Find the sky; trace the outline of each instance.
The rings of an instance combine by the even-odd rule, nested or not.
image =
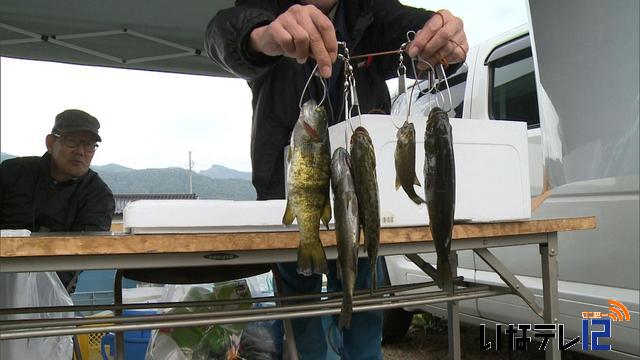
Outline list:
[[[192,152],[193,170],[200,171],[217,164],[243,171],[250,171],[251,93],[246,83],[239,79],[223,78],[94,67],[4,58],[0,58],[0,151],[19,156],[42,155],[46,150],[44,137],[51,131],[55,115],[66,109],[73,108],[85,110],[99,119],[103,141],[93,159],[92,165],[104,165],[114,163],[136,169],[174,167],[189,168],[188,153]],[[526,0],[403,0],[405,4],[434,10],[446,8],[464,21],[465,30],[471,48],[483,41],[527,22]]]

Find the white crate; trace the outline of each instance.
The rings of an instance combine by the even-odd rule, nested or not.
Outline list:
[[[456,219],[460,221],[486,222],[526,219],[530,217],[530,197],[526,124],[517,122],[452,119],[456,172]],[[286,204],[286,200],[251,201],[204,200],[141,200],[129,204],[124,210],[123,221],[125,230],[134,233],[186,233],[209,232],[282,231],[297,229],[296,225],[285,227],[281,223]],[[426,205],[414,205],[401,188],[396,191],[394,156],[397,131],[393,124],[400,126],[405,118],[385,115],[362,115],[362,122],[372,138],[376,152],[377,172],[381,211],[382,227],[416,226],[428,224]],[[416,173],[423,184],[424,140],[425,118],[410,118],[416,128]],[[344,122],[329,128],[332,150],[345,145]],[[416,187],[416,192],[424,198],[424,187]],[[354,127],[360,123],[354,119]]]
[[[531,214],[527,136],[526,123],[505,121],[487,120],[451,119],[453,134],[456,175],[456,202],[455,217],[458,221],[489,222],[528,219]],[[380,200],[382,227],[392,227],[422,225],[428,224],[426,205],[416,205],[408,197],[402,188],[395,190],[395,172],[394,155],[396,144],[397,127],[402,125],[406,117],[385,115],[362,115],[361,121],[356,118],[351,119],[354,128],[361,124],[366,128],[373,141],[376,153],[376,167]],[[408,120],[414,124],[416,131],[416,173],[423,187],[415,187],[417,194],[424,198],[424,135],[426,124],[426,117],[413,117]],[[330,127],[330,134],[332,151],[341,146],[345,147],[345,122]],[[352,135],[349,128],[348,136]]]
[[[124,210],[123,215],[124,231],[134,233],[190,233],[223,232],[278,231],[291,230],[281,224],[286,204],[286,200],[252,201],[206,200],[140,200],[128,204]]]

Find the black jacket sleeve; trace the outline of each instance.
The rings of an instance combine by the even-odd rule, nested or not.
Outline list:
[[[114,198],[112,192],[109,188],[95,172],[87,182],[83,195],[78,201],[76,215],[73,219],[70,227],[70,231],[108,231],[110,230],[115,208]]]
[[[277,1],[271,0],[245,0],[236,2],[236,6],[219,11],[207,26],[205,37],[205,47],[211,59],[239,77],[249,80],[257,79],[279,61],[282,57],[272,57],[261,54],[250,53],[248,46],[249,39],[252,29],[268,24],[277,17],[278,9]]]

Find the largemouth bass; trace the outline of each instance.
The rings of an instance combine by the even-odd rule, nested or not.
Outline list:
[[[330,147],[327,123],[326,113],[323,107],[319,107],[314,100],[309,100],[303,105],[297,122],[293,130],[288,155],[288,171],[286,184],[287,190],[287,204],[283,219],[284,224],[291,224],[295,218],[299,227],[300,237],[297,260],[297,271],[301,274],[309,276],[313,273],[327,273],[326,255],[319,237],[320,219],[327,227],[331,217],[331,208],[329,196],[330,172]]]
[[[424,167],[425,185],[425,198],[427,205],[430,222],[430,229],[437,253],[437,268],[441,278],[439,286],[449,294],[453,292],[452,276],[449,258],[454,218],[455,202],[455,165],[452,134],[452,130],[447,113],[438,107],[434,107],[428,117],[425,134],[425,163]]]
[[[380,235],[380,222],[379,201],[376,168],[376,162],[374,148],[370,137],[366,129],[362,127],[357,127],[351,138],[351,151],[352,167],[359,207],[359,214],[362,228],[363,228],[365,248],[370,262],[371,276],[371,291],[375,290],[377,281],[376,270],[376,266]]]
[[[351,169],[350,158],[345,148],[340,147],[334,151],[331,162],[331,181],[334,197],[334,205],[335,227],[338,254],[337,269],[337,274],[341,282],[343,294],[342,306],[339,321],[340,328],[349,328],[352,315],[352,305],[357,273],[358,252],[360,227],[358,213],[358,203]]]
[[[417,177],[415,171],[415,131],[414,124],[405,121],[402,127],[398,130],[396,147],[394,155],[395,160],[396,178],[395,187],[397,191],[401,186],[412,201],[419,205],[425,202],[415,191],[414,185],[421,186],[420,182]]]

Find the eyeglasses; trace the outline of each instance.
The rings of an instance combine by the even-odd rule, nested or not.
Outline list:
[[[94,141],[84,140],[76,137],[70,136],[64,136],[57,134],[52,134],[56,137],[61,139],[63,144],[69,148],[73,148],[74,149],[78,147],[82,144],[85,151],[90,153],[95,152],[99,145]]]

